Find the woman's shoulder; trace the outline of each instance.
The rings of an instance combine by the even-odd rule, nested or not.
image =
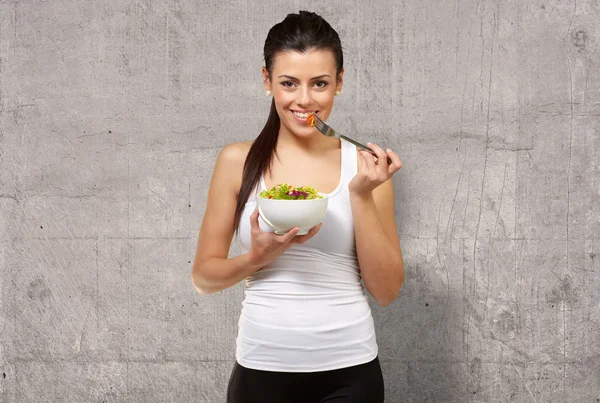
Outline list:
[[[221,150],[217,158],[213,172],[211,182],[211,186],[220,194],[230,193],[232,196],[236,195],[241,184],[242,173],[245,161],[252,142],[240,142],[227,145]]]
[[[235,167],[243,167],[247,156],[251,146],[253,142],[249,141],[247,142],[238,142],[230,144],[224,147],[219,154],[218,162],[222,162],[227,164],[230,168]]]
[[[243,170],[246,158],[253,142],[238,142],[227,145],[221,150],[217,158],[213,175],[221,183],[227,183],[227,186],[237,193],[237,189],[240,187]]]

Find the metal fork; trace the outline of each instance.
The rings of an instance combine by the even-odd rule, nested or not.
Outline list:
[[[353,144],[358,147],[367,151],[375,157],[378,158],[376,153],[373,150],[366,146],[345,136],[338,133],[328,125],[317,115],[313,113],[315,120],[315,126],[319,132],[326,136],[331,137],[336,137],[347,141]],[[390,157],[387,157],[387,163],[392,165],[392,161]]]

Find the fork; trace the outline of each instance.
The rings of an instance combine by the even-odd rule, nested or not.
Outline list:
[[[316,114],[312,114],[314,117],[315,126],[319,132],[326,136],[331,137],[336,137],[347,141],[362,149],[367,151],[375,157],[378,158],[377,154],[370,148],[364,145],[345,136],[338,133],[328,125]],[[390,157],[387,157],[387,163],[391,165],[392,161]]]

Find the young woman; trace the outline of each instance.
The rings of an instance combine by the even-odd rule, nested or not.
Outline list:
[[[231,144],[223,149],[217,159],[210,186],[206,210],[200,230],[192,274],[193,283],[198,292],[205,294],[216,292],[246,280],[245,297],[239,323],[235,364],[227,392],[229,403],[336,402],[384,402],[384,388],[372,315],[361,280],[366,288],[380,305],[388,305],[396,298],[404,279],[404,266],[394,218],[394,193],[391,176],[403,166],[397,154],[369,143],[377,158],[345,141],[324,136],[307,123],[307,113],[314,112],[324,120],[328,119],[343,82],[343,56],[339,35],[324,19],[313,13],[303,11],[288,16],[269,31],[264,47],[265,66],[262,75],[267,96],[273,96],[269,117],[260,135],[252,142]],[[328,211],[322,222],[305,235],[296,235],[299,229],[295,228],[283,235],[275,235],[259,217],[256,207],[257,192],[281,183],[311,186],[329,195]],[[243,254],[228,259],[230,243],[237,230]]]

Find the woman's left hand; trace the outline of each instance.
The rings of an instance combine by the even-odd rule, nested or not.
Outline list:
[[[359,150],[359,157],[361,160],[361,165],[357,174],[350,182],[348,186],[350,192],[359,195],[364,195],[371,192],[377,187],[392,177],[398,170],[402,168],[402,163],[398,155],[388,148],[385,152],[377,144],[367,143],[367,146],[373,150],[377,154],[377,159],[367,151],[363,150]],[[388,165],[387,158],[391,159],[392,163]]]

